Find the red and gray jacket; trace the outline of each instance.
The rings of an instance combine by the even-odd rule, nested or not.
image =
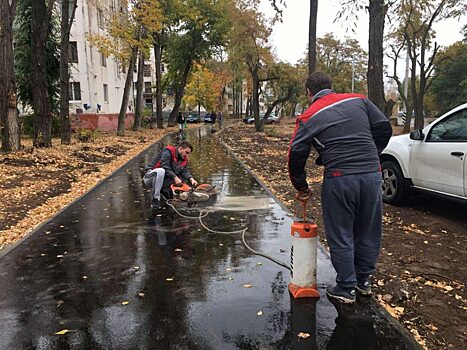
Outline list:
[[[288,161],[289,176],[294,187],[299,191],[307,189],[305,166],[312,146],[316,149],[319,155],[315,163],[325,167],[324,177],[341,176],[352,174],[368,173],[380,171],[379,155],[388,143],[392,133],[392,129],[388,120],[375,105],[364,96],[357,94],[338,94],[328,89],[319,91],[314,97],[311,106],[297,119],[294,133],[289,146]]]
[[[163,168],[165,171],[165,176],[173,179],[177,176],[182,178],[185,180],[189,180],[192,176],[187,167],[188,162],[188,158],[186,156],[183,160],[177,151],[176,147],[169,145],[164,148],[156,157],[150,165],[151,169],[159,168]]]

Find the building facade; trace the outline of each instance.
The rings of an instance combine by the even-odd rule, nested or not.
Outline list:
[[[75,16],[70,35],[70,71],[71,75],[69,88],[70,94],[70,112],[87,114],[96,113],[115,114],[119,113],[122,99],[126,75],[117,60],[112,57],[107,57],[98,51],[97,47],[92,47],[87,38],[88,33],[105,35],[105,16],[112,11],[120,11],[120,0],[102,0],[98,1],[86,0],[78,0]],[[128,112],[133,111],[133,102],[130,98]]]

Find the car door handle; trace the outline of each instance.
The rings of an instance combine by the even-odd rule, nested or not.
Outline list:
[[[451,152],[451,155],[458,157],[460,157],[464,156],[464,153],[463,152],[453,151],[455,152]]]

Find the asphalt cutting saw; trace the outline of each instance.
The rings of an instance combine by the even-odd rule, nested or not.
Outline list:
[[[195,186],[190,186],[184,182],[179,184],[174,184],[170,187],[173,194],[173,202],[177,203],[185,203],[189,206],[193,206],[198,203],[202,203],[214,201],[217,195],[220,191],[216,187],[215,185],[206,184],[202,184]]]

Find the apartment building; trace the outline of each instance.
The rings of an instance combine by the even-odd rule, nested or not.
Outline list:
[[[143,96],[144,106],[152,113],[154,113],[156,109],[156,83],[155,60],[154,50],[152,48],[150,51],[150,57],[145,59],[143,74],[144,85],[143,88]],[[168,113],[172,110],[174,102],[173,99],[165,94],[163,94],[162,101],[163,112]],[[134,96],[133,94],[134,100],[133,104],[136,105],[136,93],[137,71],[136,67],[133,78]],[[166,75],[166,66],[163,62],[161,66],[162,75]]]
[[[71,113],[96,113],[115,114],[119,113],[122,99],[126,75],[117,61],[112,57],[107,57],[98,51],[97,47],[92,47],[87,39],[87,33],[105,34],[105,17],[108,11],[120,11],[120,0],[78,0],[75,16],[70,35],[70,109]],[[130,98],[128,112],[133,111],[133,102]]]

